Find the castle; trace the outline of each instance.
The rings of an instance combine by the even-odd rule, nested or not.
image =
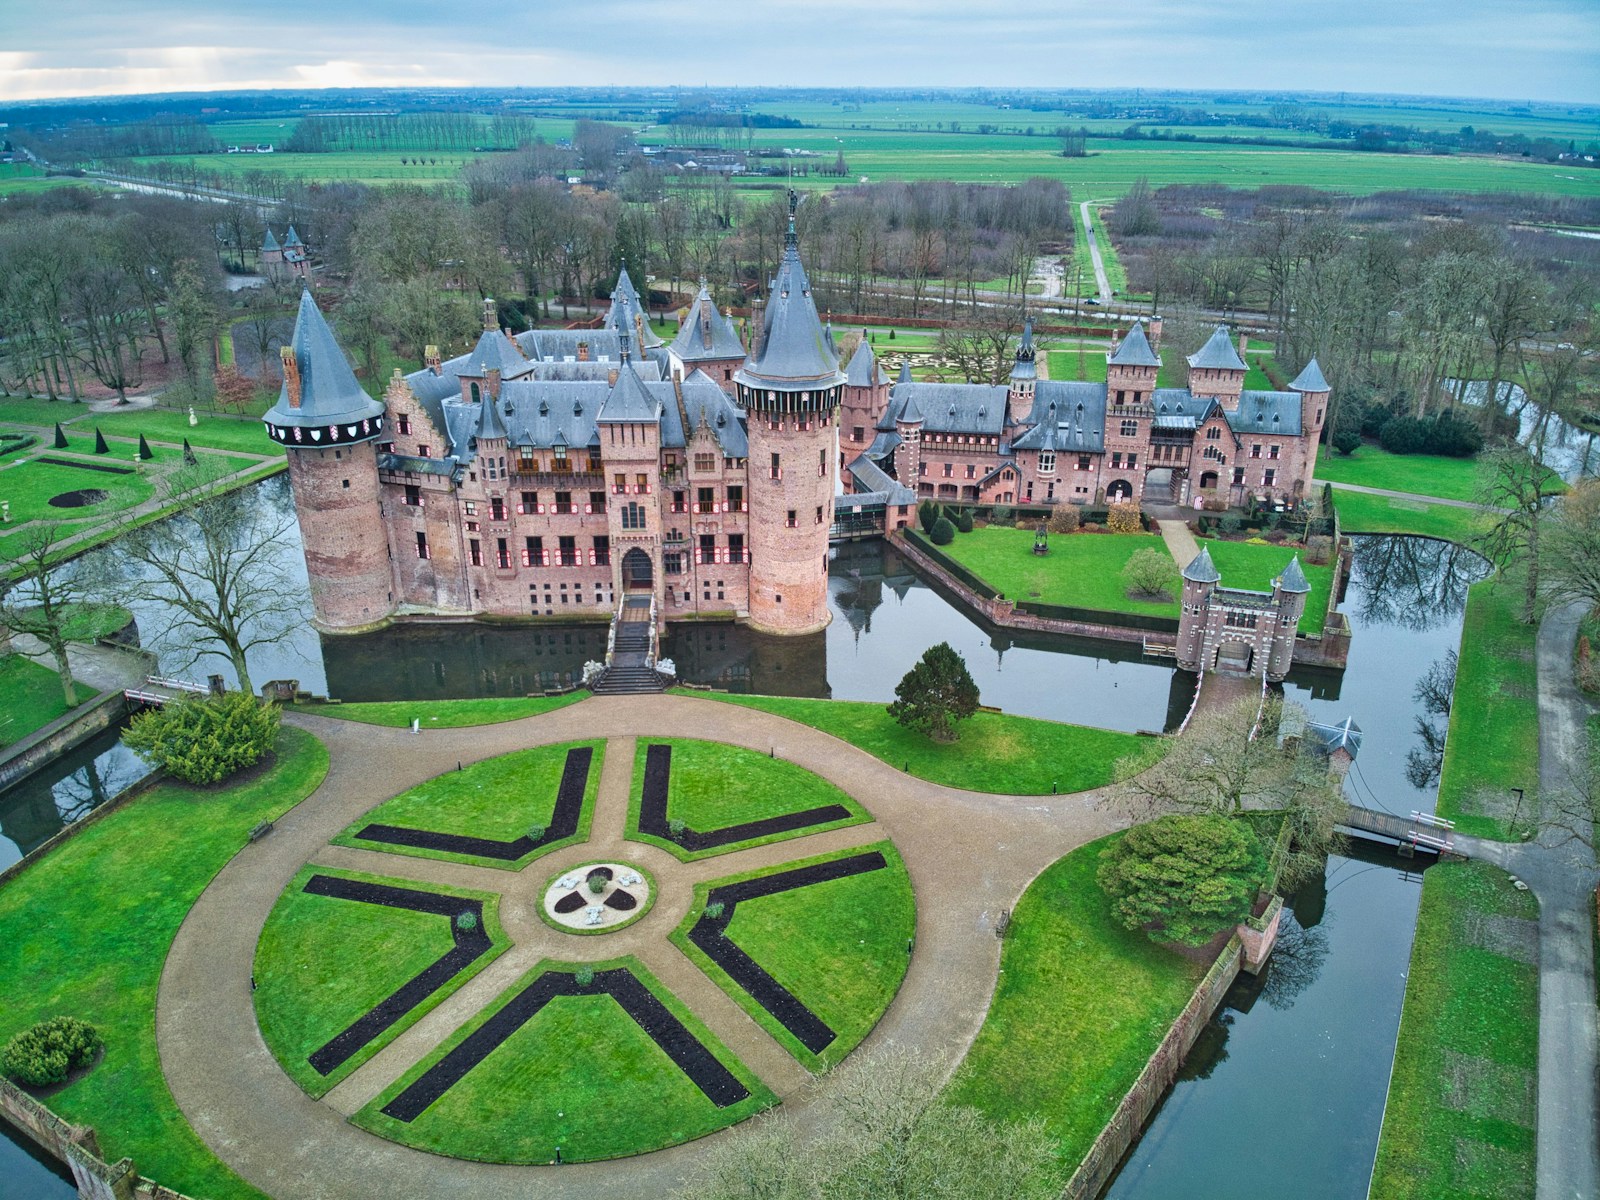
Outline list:
[[[318,625],[327,631],[367,628],[408,613],[589,618],[614,614],[625,597],[647,600],[657,622],[722,616],[774,633],[811,633],[827,624],[829,534],[888,533],[912,523],[918,496],[959,502],[1040,507],[1127,497],[1187,501],[1193,488],[1292,501],[1307,491],[1329,390],[1312,362],[1287,392],[1244,392],[1245,367],[1222,329],[1190,361],[1189,389],[1156,388],[1160,358],[1140,323],[1109,354],[1107,385],[1039,380],[1031,331],[1025,332],[1008,385],[913,383],[905,371],[892,387],[865,336],[842,368],[831,330],[820,319],[798,248],[792,201],[784,251],[750,346],[702,286],[670,344],[652,333],[625,267],[600,329],[502,331],[491,300],[474,349],[447,362],[430,346],[423,369],[391,378],[381,403],[364,393],[309,292],[303,295],[292,343],[283,349],[283,391],[264,419],[271,437],[286,447]]]
[[[279,242],[269,226],[265,230],[258,257],[261,272],[275,279],[293,277],[309,282],[311,275],[311,267],[308,251],[292,224],[287,229],[283,243]]]

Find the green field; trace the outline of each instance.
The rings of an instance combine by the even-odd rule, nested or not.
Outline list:
[[[1082,1159],[1192,994],[1205,968],[1116,923],[1095,878],[1100,854],[1121,834],[1082,846],[1046,869],[1030,886],[1016,906],[1004,945],[997,987],[984,1024],[946,1094],[951,1102],[974,1106],[997,1120],[1041,1119],[1058,1144],[1068,1172]]]
[[[96,1024],[107,1043],[104,1058],[93,1069],[49,1097],[50,1108],[69,1121],[95,1127],[102,1152],[111,1162],[129,1155],[142,1174],[191,1197],[254,1198],[261,1194],[233,1174],[193,1132],[172,1098],[161,1070],[154,1023],[157,988],[169,947],[189,909],[218,871],[246,844],[248,832],[260,821],[276,819],[315,790],[328,770],[328,755],[320,741],[288,726],[280,730],[274,759],[242,784],[203,789],[167,782],[87,825],[72,838],[0,888],[0,1042],[39,1020],[66,1013]]]
[[[609,994],[561,995],[549,1002],[410,1124],[385,1116],[380,1109],[546,970],[572,971],[568,964],[543,961],[352,1118],[355,1124],[381,1136],[439,1154],[491,1162],[551,1163],[558,1155],[568,1164],[636,1154],[693,1139],[741,1120],[775,1103],[775,1098],[688,1009],[633,958],[591,964],[596,971],[625,966],[745,1085],[750,1096],[725,1108],[717,1108]]]
[[[985,711],[957,725],[958,741],[942,744],[896,723],[883,704],[690,691],[679,694],[750,707],[782,716],[832,735],[920,779],[959,789],[1017,795],[1065,794],[1105,786],[1118,776],[1119,767],[1141,769],[1156,762],[1166,751],[1162,739]]]
[[[1535,1091],[1537,1084],[1539,1025],[1538,969],[1527,957],[1537,949],[1538,904],[1531,893],[1515,891],[1505,871],[1481,861],[1440,864],[1426,871],[1394,1064],[1370,1194],[1388,1200],[1452,1200],[1456,1197],[1530,1198],[1535,1194]]]
[[[1483,520],[1478,510],[1456,506],[1386,498],[1334,487],[1334,495],[1342,530],[1347,533],[1396,533],[1435,537],[1469,546],[1480,535]]]
[[[1480,472],[1477,460],[1429,455],[1395,455],[1374,444],[1365,444],[1351,456],[1337,454],[1325,446],[1320,449],[1316,473],[1317,481],[1357,485],[1403,492],[1421,496],[1470,501],[1476,498]]]
[[[20,464],[0,469],[0,499],[8,502],[11,522],[18,523],[71,519],[100,518],[134,507],[150,499],[155,492],[152,482],[128,461],[108,462],[109,456],[101,456],[97,461],[85,461],[82,466],[62,466],[30,459]],[[104,498],[94,503],[70,508],[55,507],[48,503],[53,497],[77,491],[105,492]],[[116,466],[126,473],[116,473],[95,469],[99,465]],[[67,452],[46,451],[49,455],[58,456]]]
[[[824,1070],[842,1060],[873,1028],[897,992],[908,966],[916,919],[913,891],[903,862],[891,843],[885,842],[697,884],[692,908],[672,937],[673,942],[810,1071]],[[879,850],[888,862],[885,868],[740,902],[722,932],[835,1032],[837,1038],[815,1054],[688,940],[688,930],[701,918],[709,892],[718,886],[868,851]]]
[[[419,890],[480,900],[492,947],[326,1076],[307,1062],[310,1055],[449,951],[454,944],[448,917],[306,893],[302,888],[311,875],[325,874],[400,887],[416,887],[406,881],[306,866],[294,877],[269,915],[258,944],[252,975],[257,985],[254,1002],[263,1038],[290,1077],[314,1098],[322,1096],[498,956],[507,943],[496,918],[497,897],[430,884]]]
[[[68,712],[60,677],[56,672],[18,654],[0,655],[0,695],[6,698],[0,709],[0,747],[13,744]],[[87,701],[95,695],[94,689],[79,683],[77,689],[79,703]]]
[[[409,727],[414,719],[420,722],[422,728],[453,728],[500,723],[554,711],[587,698],[589,692],[580,690],[566,695],[549,697],[519,697],[421,701],[367,702],[298,705],[294,710],[322,717],[392,727]]]
[[[78,422],[69,432],[98,425],[108,438],[136,439],[142,434],[152,443],[165,443],[179,447],[185,439],[194,447],[244,452],[262,456],[282,456],[286,450],[268,437],[265,426],[258,417],[235,417],[196,411],[197,424],[190,426],[187,413],[169,409],[146,410],[95,415],[92,421]]]
[[[1110,350],[1110,342],[1083,338],[1081,362],[1076,339],[1070,339],[1067,347],[1047,351],[1049,375],[1052,380],[1077,380],[1105,383],[1107,376],[1107,356]],[[1276,391],[1266,368],[1269,363],[1276,371],[1276,362],[1270,353],[1252,351],[1246,354],[1247,372],[1244,382],[1245,390]],[[1166,343],[1161,350],[1162,366],[1158,372],[1157,383],[1159,387],[1179,387],[1176,363],[1180,353],[1191,353],[1199,347],[1184,350]]]

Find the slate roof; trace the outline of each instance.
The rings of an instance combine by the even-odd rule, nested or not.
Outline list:
[[[380,470],[447,476],[454,475],[460,468],[454,459],[435,459],[401,455],[390,453],[377,454],[377,465]]]
[[[260,249],[263,251],[276,251],[282,249],[271,229],[268,226],[265,231],[262,243]]]
[[[794,225],[795,196],[791,192],[791,210],[785,247],[766,307],[762,334],[754,351],[738,374],[740,381],[754,387],[814,388],[836,386],[844,381],[817,312],[811,290],[800,256]]]
[[[1228,423],[1236,434],[1243,433],[1294,436],[1301,435],[1301,396],[1296,392],[1244,391],[1237,410],[1224,412]]]
[[[1102,384],[1080,381],[1057,381],[1045,380],[1037,384],[1033,409],[1027,420],[1032,427],[1012,440],[1013,449],[1052,450],[1081,453],[1103,453],[1106,409],[1106,386]]]
[[[1290,593],[1310,593],[1311,587],[1299,563],[1298,555],[1295,555],[1288,566],[1284,569],[1277,582],[1282,591]]]
[[[1331,390],[1316,359],[1312,358],[1289,385],[1291,390],[1303,392],[1327,392]]]
[[[290,408],[288,382],[284,383],[277,402],[264,418],[268,423],[279,426],[322,427],[381,416],[385,409],[382,403],[373,399],[362,389],[335,338],[309,291],[303,291],[291,343],[300,379],[300,404],[298,408]]]
[[[1354,759],[1359,753],[1363,736],[1362,729],[1348,716],[1342,721],[1333,724],[1311,720],[1306,723],[1306,734],[1323,754],[1331,754],[1338,750],[1344,750]]]
[[[475,435],[478,440],[499,439],[506,439],[508,430],[502,418],[500,402],[496,401],[493,397],[485,396],[479,406],[480,410],[479,420]]]
[[[846,384],[855,387],[871,387],[888,382],[887,376],[878,365],[867,331],[863,328],[860,341],[846,368]]]
[[[1146,335],[1142,321],[1136,321],[1113,353],[1108,358],[1108,362],[1116,365],[1150,367],[1159,367],[1162,362],[1151,346]]]
[[[898,482],[868,457],[863,455],[851,462],[846,469],[854,482],[862,487],[865,491],[848,493],[837,498],[835,502],[836,511],[847,508],[852,505],[868,505],[876,503],[900,505],[909,505],[917,502],[916,492]]]
[[[987,385],[913,382],[896,384],[883,420],[878,428],[893,427],[894,422],[907,420],[903,414],[913,407],[922,417],[924,433],[977,434],[998,436],[1004,429],[1008,388],[1004,385]]]
[[[659,420],[664,405],[660,399],[652,395],[635,371],[625,354],[616,382],[611,388],[597,418],[600,423],[654,423]]]
[[[1202,348],[1194,354],[1187,357],[1188,366],[1198,369],[1247,370],[1246,365],[1240,357],[1227,328],[1219,325]]]
[[[1215,583],[1220,581],[1221,575],[1210,556],[1208,548],[1202,547],[1199,553],[1182,571],[1183,578],[1191,581],[1203,583]]]
[[[731,320],[719,312],[706,287],[703,283],[670,347],[672,354],[685,363],[714,360],[726,360],[745,357],[745,349]]]
[[[664,345],[661,338],[650,328],[647,309],[632,282],[624,262],[620,270],[617,284],[611,294],[611,304],[603,321],[603,328],[614,330],[622,329],[637,341],[642,338],[641,346],[646,350]],[[638,326],[634,320],[635,314],[646,317]]]
[[[1033,342],[1031,318],[1025,320],[1022,338],[1015,357],[1015,361],[1010,373],[1010,378],[1014,380],[1028,380],[1037,378],[1036,354]]]
[[[486,329],[481,333],[473,350],[466,355],[463,367],[453,373],[470,378],[481,378],[486,376],[488,370],[499,369],[502,379],[513,378],[526,372],[530,368],[529,360],[524,357],[516,343],[500,331]]]
[[[564,330],[527,330],[514,336],[517,345],[530,360],[536,358],[546,361],[561,361],[568,358],[577,360],[579,343],[586,343],[588,356],[592,360],[606,361],[616,364],[621,358],[621,339],[616,329],[582,330]]]
[[[292,223],[288,228],[283,244],[285,248],[294,247],[301,247],[304,245],[296,231]]]

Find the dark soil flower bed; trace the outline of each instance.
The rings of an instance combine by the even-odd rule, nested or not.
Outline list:
[[[57,494],[46,501],[50,506],[58,508],[71,508],[86,507],[101,503],[109,498],[109,492],[99,489],[80,489]]]
[[[454,947],[312,1054],[308,1060],[312,1068],[326,1077],[403,1017],[491,947],[491,941],[483,926],[482,901],[325,875],[313,875],[302,888],[305,893],[438,915],[450,920]],[[462,929],[455,917],[470,912],[475,919],[470,929]]]
[[[51,465],[119,475],[126,475],[135,473],[135,468],[83,462],[50,456],[42,456],[34,461]]]
[[[412,1122],[557,996],[609,994],[638,1025],[713,1103],[724,1108],[748,1098],[748,1090],[632,972],[622,967],[594,972],[591,983],[581,984],[574,973],[550,971],[539,976],[381,1110],[385,1115],[404,1122]]]
[[[691,851],[709,849],[811,827],[850,818],[853,814],[842,805],[828,805],[707,831],[697,831],[687,827],[674,836],[669,827],[667,814],[671,756],[671,746],[654,743],[647,748],[639,818],[640,832],[674,842]]]
[[[577,830],[593,756],[592,748],[580,747],[568,751],[554,810],[542,836],[536,839],[526,835],[510,842],[375,823],[363,827],[354,836],[363,840],[513,862],[541,847],[573,836]]]
[[[742,949],[724,935],[723,928],[731,922],[739,902],[881,869],[888,865],[882,853],[873,851],[712,888],[707,897],[707,905],[722,904],[722,917],[714,919],[703,913],[688,933],[688,938],[815,1055],[836,1040],[834,1030],[773,978]]]

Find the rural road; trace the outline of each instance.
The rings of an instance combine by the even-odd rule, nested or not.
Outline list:
[[[1099,300],[1101,304],[1108,304],[1112,299],[1112,293],[1105,270],[1101,252],[1090,212],[1090,206],[1099,201],[1085,201],[1080,204],[1081,220],[1096,279]]]

